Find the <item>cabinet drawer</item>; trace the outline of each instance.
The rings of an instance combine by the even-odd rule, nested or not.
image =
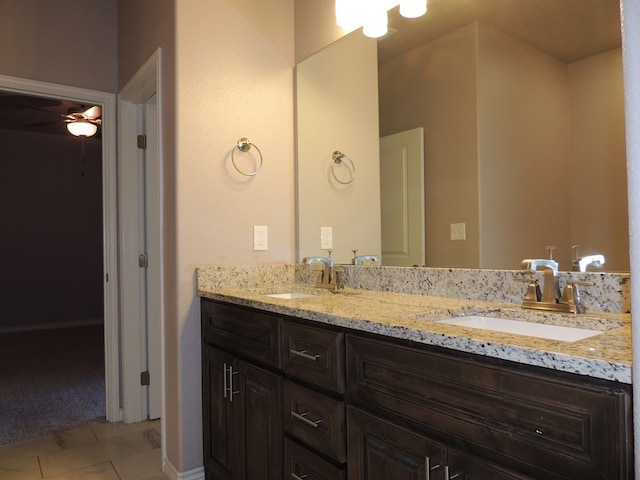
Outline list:
[[[285,380],[283,410],[285,431],[329,456],[342,463],[346,461],[345,414],[344,402],[337,401],[314,391],[301,387]]]
[[[284,323],[283,360],[283,370],[288,374],[342,394],[345,390],[344,359],[344,333],[297,324],[288,321]]]
[[[236,306],[202,300],[202,336],[203,342],[217,346],[240,356],[260,361],[273,367],[280,368],[281,334],[282,319],[276,315]]]
[[[601,384],[582,378],[574,382],[568,376],[481,358],[470,355],[458,355],[429,351],[348,335],[347,340],[347,364],[348,394],[359,403],[376,405],[395,415],[407,418],[436,437],[449,439],[473,454],[496,461],[537,478],[623,479],[631,476],[630,405],[629,392],[617,384]]]
[[[285,439],[285,469],[284,480],[299,480],[303,479],[312,480],[347,480],[346,470],[337,468],[332,464],[322,459],[294,441],[289,439]]]

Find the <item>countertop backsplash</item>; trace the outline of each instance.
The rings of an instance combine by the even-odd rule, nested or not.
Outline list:
[[[503,302],[521,305],[528,284],[513,279],[524,276],[518,270],[457,269],[451,268],[366,266],[337,265],[333,268],[340,276],[340,280],[346,287],[368,290],[374,290],[472,300]],[[197,269],[198,285],[205,285],[209,288],[238,287],[254,287],[299,283],[315,285],[322,264],[266,264],[262,265],[201,267]],[[569,279],[576,279],[596,283],[592,286],[579,287],[586,310],[619,313],[630,313],[630,277],[629,273],[562,272],[558,275],[561,290]],[[544,275],[539,271],[536,275],[542,287]]]

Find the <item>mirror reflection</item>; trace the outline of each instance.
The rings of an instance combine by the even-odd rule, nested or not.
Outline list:
[[[353,184],[352,189],[381,191],[380,219],[369,213],[333,231],[336,261],[349,261],[351,249],[359,249],[358,255],[375,253],[341,241],[360,229],[379,224],[383,264],[418,264],[436,267],[518,269],[523,258],[546,258],[550,246],[562,270],[571,270],[576,250],[579,257],[600,253],[607,260],[597,271],[628,271],[628,247],[624,115],[619,8],[616,0],[536,0],[500,0],[466,1],[430,0],[428,13],[419,19],[405,20],[392,10],[389,17],[390,34],[377,42],[378,74],[373,80],[358,78],[359,86],[377,84],[379,154],[354,159],[359,172],[378,167],[380,186],[373,180]],[[301,130],[321,136],[325,129],[313,127],[314,118],[319,116],[317,104],[312,116],[300,112],[310,91],[321,104],[331,105],[331,91],[317,77],[312,87],[298,91],[298,167],[299,181],[310,167],[319,171],[322,159],[311,160]],[[318,226],[308,220],[320,209],[318,199],[305,198],[299,182],[299,238],[319,238]],[[320,213],[324,225],[337,222],[349,205],[350,189],[334,189],[324,193],[320,205],[333,195],[345,208]],[[317,54],[328,57],[363,33],[355,31]],[[300,257],[322,253],[314,243],[299,241]],[[347,125],[355,138],[372,127],[354,119]],[[417,150],[422,156],[421,171],[413,170],[407,158]],[[409,147],[397,135],[418,134],[418,147]],[[423,241],[416,256],[399,259],[414,243]],[[342,64],[339,86],[348,83],[351,77]],[[398,191],[418,176],[421,181],[409,191]],[[338,145],[331,148],[347,152],[347,147]]]

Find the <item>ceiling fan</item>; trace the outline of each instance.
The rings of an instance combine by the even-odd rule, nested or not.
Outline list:
[[[62,118],[57,122],[43,122],[31,124],[28,126],[38,126],[57,123],[61,122],[66,124],[67,129],[72,135],[84,137],[88,137],[92,136],[97,132],[98,128],[102,123],[100,106],[93,106],[84,110],[80,109],[72,108],[65,114],[37,108],[35,109],[60,116]]]

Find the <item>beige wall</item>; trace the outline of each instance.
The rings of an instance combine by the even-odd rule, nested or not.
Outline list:
[[[349,32],[341,28],[336,25],[335,16],[335,0],[294,0],[295,6],[294,10],[295,20],[295,62],[298,63],[345,35]]]
[[[298,64],[296,72],[297,166],[298,230],[298,259],[313,256],[328,256],[327,249],[321,249],[320,236],[321,227],[331,227],[333,231],[332,257],[336,263],[351,263],[354,249],[360,255],[381,253],[380,171],[379,167],[378,126],[377,42],[355,32],[341,40],[340,45],[331,45],[312,57]],[[333,163],[332,153],[337,150],[347,154],[355,166],[353,181],[347,185],[338,183],[330,172],[332,167],[337,178],[345,182],[352,178],[348,160],[337,165]]]
[[[571,163],[567,184],[570,189],[572,215],[571,244],[580,244],[580,254],[603,253],[606,258],[607,271],[629,271],[629,251],[624,109],[624,99],[621,49],[616,49],[570,65],[568,70],[569,75],[571,114]]]
[[[293,261],[294,224],[293,133],[293,0],[277,0],[266,2],[259,0],[180,0],[176,5],[176,59],[177,129],[176,174],[176,310],[166,312],[175,324],[168,328],[175,329],[175,358],[166,358],[177,370],[170,382],[176,389],[167,388],[167,407],[172,411],[179,428],[168,449],[171,460],[183,472],[202,465],[199,301],[195,289],[195,267],[204,264],[252,264]],[[238,139],[245,136],[255,142],[264,156],[263,170],[254,177],[242,177],[230,165],[230,154]],[[267,225],[269,229],[269,251],[253,252],[252,225]]]
[[[54,2],[37,0],[0,0],[0,74],[115,93],[117,78],[117,47],[116,0],[68,0]]]
[[[570,133],[567,70],[565,64],[523,43],[483,25],[479,25],[477,66],[478,72],[478,114],[480,238],[480,268],[517,269],[524,258],[546,258],[546,245],[557,246],[554,256],[563,270],[570,270],[571,236],[570,188],[567,183],[569,172],[569,137]]]

